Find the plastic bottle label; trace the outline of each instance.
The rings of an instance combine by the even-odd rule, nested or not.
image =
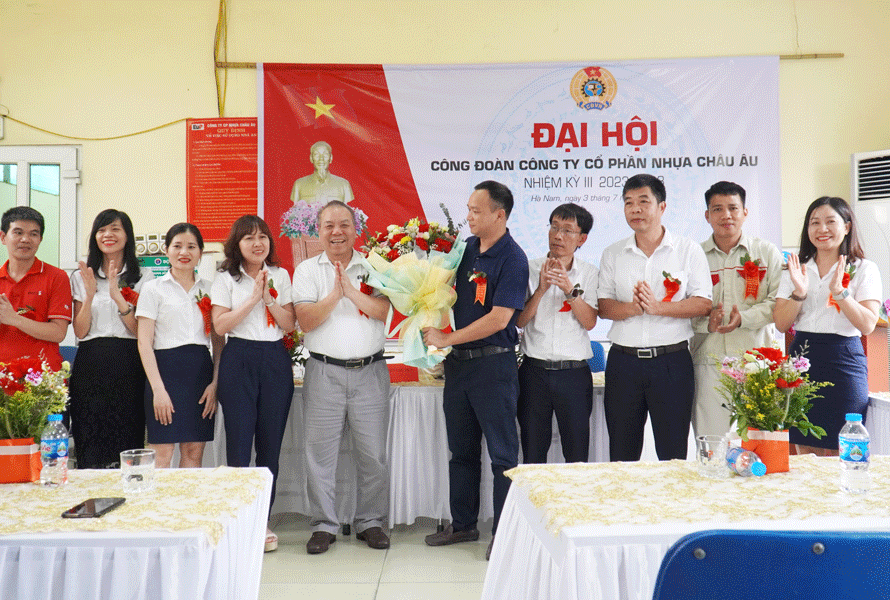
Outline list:
[[[55,458],[67,458],[68,454],[68,441],[64,439],[56,439],[52,440],[41,440],[41,457],[46,460],[51,460]]]
[[[865,462],[869,462],[870,458],[869,445],[869,440],[856,440],[843,437],[839,437],[839,442],[840,458],[845,461],[861,463]]]

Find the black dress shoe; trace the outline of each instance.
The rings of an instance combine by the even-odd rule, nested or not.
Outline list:
[[[462,531],[455,531],[452,524],[449,524],[445,530],[426,536],[425,543],[430,546],[438,546],[449,545],[457,543],[475,541],[479,539],[479,532],[476,528]]]
[[[336,542],[336,535],[322,531],[315,531],[306,545],[308,554],[320,554],[326,552],[329,548],[330,544]]]
[[[380,527],[371,527],[364,531],[356,533],[356,540],[365,541],[368,546],[373,549],[388,549],[390,546],[390,538],[384,533]]]

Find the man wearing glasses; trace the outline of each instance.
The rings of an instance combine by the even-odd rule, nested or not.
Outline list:
[[[592,379],[587,361],[592,355],[588,331],[594,327],[597,319],[596,290],[598,269],[573,255],[584,244],[593,223],[593,216],[583,207],[570,203],[559,206],[552,212],[548,229],[549,252],[546,256],[529,262],[528,298],[516,324],[524,330],[520,348],[524,358],[518,374],[520,387],[517,409],[524,463],[546,463],[552,436],[552,419],[555,411],[565,462],[587,462],[590,436],[589,423],[592,406]]]

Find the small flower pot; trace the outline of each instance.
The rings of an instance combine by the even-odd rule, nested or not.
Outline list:
[[[789,471],[789,435],[788,430],[774,431],[764,431],[748,427],[748,441],[742,441],[742,447],[753,452],[758,455],[767,468],[767,474]]]
[[[0,483],[25,483],[39,480],[42,466],[39,445],[34,443],[34,438],[26,438],[22,439],[6,439],[0,440]]]

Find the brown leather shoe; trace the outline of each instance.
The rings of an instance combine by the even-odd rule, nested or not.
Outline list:
[[[320,554],[328,551],[330,544],[336,542],[336,535],[322,531],[315,531],[312,535],[306,546],[308,554]]]
[[[390,546],[390,538],[384,533],[380,527],[372,527],[360,532],[356,533],[356,540],[365,541],[368,546],[373,549],[388,549]]]
[[[430,546],[438,546],[449,545],[457,543],[475,541],[479,539],[479,530],[475,529],[459,531],[454,530],[453,525],[449,524],[443,531],[426,536],[425,543]]]

